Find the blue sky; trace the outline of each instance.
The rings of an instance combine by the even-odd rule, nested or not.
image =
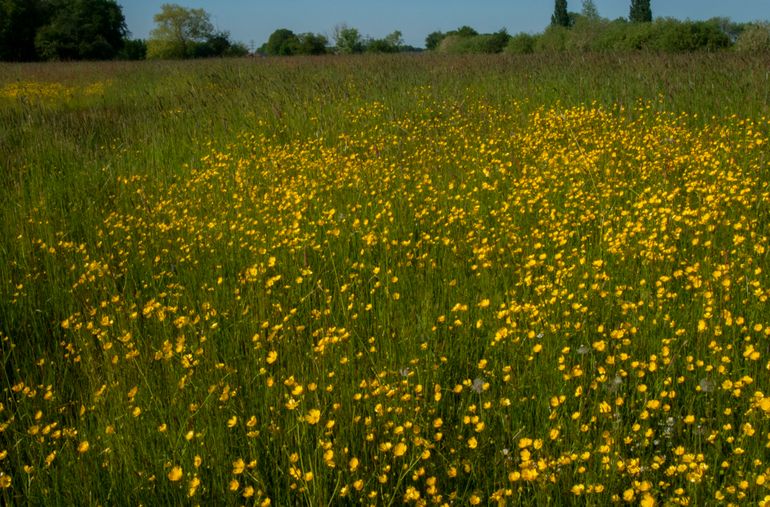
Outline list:
[[[229,31],[233,40],[261,45],[276,28],[288,28],[297,33],[306,32],[322,33],[328,36],[336,25],[343,23],[356,28],[364,35],[382,37],[396,30],[400,30],[406,43],[422,48],[426,34],[436,30],[447,31],[463,25],[470,25],[480,32],[493,32],[505,27],[509,33],[527,32],[534,33],[542,31],[549,22],[553,7],[552,0],[269,0],[117,0],[123,8],[128,27],[134,38],[146,38],[153,27],[153,15],[160,11],[161,3],[176,3],[191,8],[203,8],[209,13],[217,29]],[[706,19],[717,16],[725,16],[735,21],[770,20],[770,0],[651,0],[654,17],[673,17],[681,19]],[[628,16],[630,0],[594,0],[601,16],[612,19]],[[569,10],[580,11],[582,0],[568,0]]]

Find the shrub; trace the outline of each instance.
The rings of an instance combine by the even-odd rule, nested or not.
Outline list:
[[[505,51],[506,53],[517,54],[527,54],[534,53],[537,36],[532,35],[522,32],[511,37],[506,46]]]
[[[750,52],[770,52],[770,22],[762,22],[760,23],[752,23],[746,26],[742,32],[738,37],[734,46],[735,51]]]

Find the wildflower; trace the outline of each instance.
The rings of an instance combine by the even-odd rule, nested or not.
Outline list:
[[[312,409],[305,415],[305,420],[308,424],[313,425],[317,424],[319,422],[321,413],[320,410],[316,409]]]
[[[167,475],[169,481],[174,482],[181,480],[183,473],[182,468],[179,466],[173,466]]]

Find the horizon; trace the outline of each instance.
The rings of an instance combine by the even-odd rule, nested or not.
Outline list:
[[[481,33],[490,33],[505,29],[512,35],[523,32],[532,34],[542,32],[550,23],[553,6],[552,1],[528,2],[513,2],[501,0],[488,0],[470,5],[462,0],[422,0],[419,4],[405,0],[394,0],[386,5],[369,1],[338,0],[323,3],[307,0],[279,3],[239,0],[199,0],[172,2],[153,0],[119,0],[131,38],[147,39],[154,26],[153,16],[160,11],[162,3],[176,3],[188,8],[202,8],[208,13],[217,30],[228,32],[233,40],[244,44],[252,50],[261,46],[276,29],[286,28],[296,33],[310,32],[326,35],[330,42],[334,27],[343,24],[356,29],[365,37],[381,38],[397,30],[401,31],[405,44],[420,48],[424,47],[425,36],[435,31],[446,32],[465,25],[472,27]],[[653,18],[668,18],[704,20],[716,17],[725,17],[735,22],[761,21],[770,19],[770,2],[766,0],[745,0],[738,2],[679,0],[665,2],[652,0]],[[628,16],[630,2],[625,0],[594,0],[600,16],[611,20]],[[568,3],[570,11],[579,12],[583,3],[574,1]]]

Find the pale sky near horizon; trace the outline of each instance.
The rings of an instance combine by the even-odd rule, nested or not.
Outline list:
[[[359,30],[363,35],[378,38],[400,29],[406,43],[418,47],[423,47],[426,35],[436,30],[448,31],[463,25],[471,26],[481,33],[493,32],[505,27],[511,35],[520,32],[539,33],[549,24],[554,4],[552,0],[394,0],[386,1],[364,0],[166,0],[117,0],[123,9],[129,31],[134,38],[147,38],[154,25],[153,18],[163,3],[176,3],[189,8],[202,8],[208,12],[216,29],[230,32],[232,40],[259,47],[277,28],[288,28],[296,33],[311,32],[329,36],[335,26],[344,23]],[[718,16],[728,17],[734,21],[770,20],[770,0],[652,0],[653,17],[701,20]],[[628,16],[630,0],[593,0],[601,16],[610,19]],[[581,0],[568,0],[569,10],[579,12],[582,5]]]

